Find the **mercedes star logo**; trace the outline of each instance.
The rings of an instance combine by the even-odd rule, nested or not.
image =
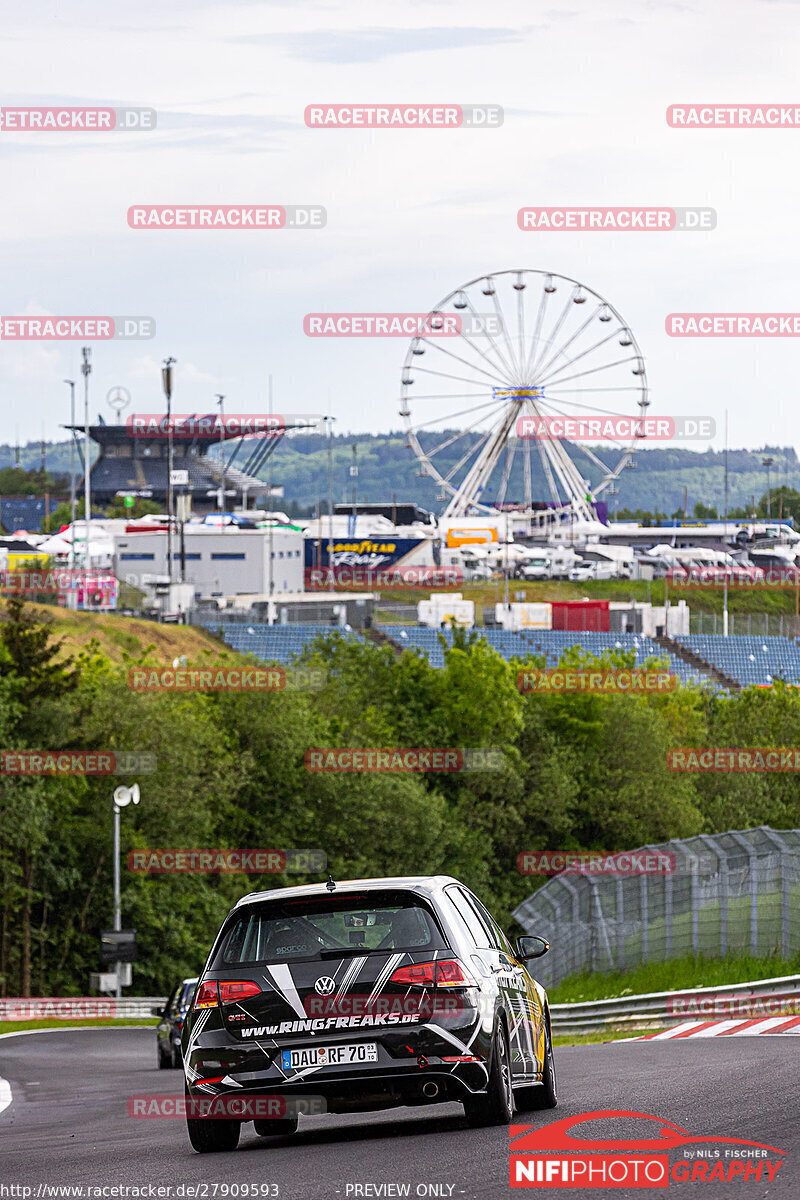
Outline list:
[[[317,993],[324,996],[332,994],[336,988],[335,980],[329,976],[324,976],[318,978],[314,986]]]

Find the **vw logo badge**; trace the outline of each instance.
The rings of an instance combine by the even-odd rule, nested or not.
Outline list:
[[[332,994],[336,989],[335,980],[328,975],[318,978],[314,986],[317,993],[324,996]]]

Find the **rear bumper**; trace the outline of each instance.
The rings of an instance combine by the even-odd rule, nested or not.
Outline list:
[[[487,1074],[480,1064],[430,1064],[422,1069],[417,1066],[390,1070],[378,1068],[359,1073],[335,1074],[328,1076],[317,1074],[302,1080],[276,1082],[241,1078],[237,1079],[238,1087],[226,1087],[220,1084],[203,1086],[199,1079],[190,1088],[190,1095],[195,1097],[244,1093],[251,1096],[278,1096],[287,1101],[320,1098],[324,1101],[324,1111],[335,1113],[369,1111],[399,1106],[463,1101],[486,1090]]]

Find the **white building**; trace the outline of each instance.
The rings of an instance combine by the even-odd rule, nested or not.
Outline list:
[[[194,586],[194,599],[304,592],[304,560],[303,535],[299,530],[267,529],[252,530],[193,525],[187,527],[184,535],[185,581]],[[167,578],[167,531],[151,531],[138,533],[114,533],[114,570],[118,579],[141,589]],[[181,534],[176,531],[173,536],[173,581],[181,582]]]

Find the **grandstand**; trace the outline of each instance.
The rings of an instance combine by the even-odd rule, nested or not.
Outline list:
[[[756,685],[769,686],[774,680],[783,679],[786,683],[800,684],[800,644],[788,638],[775,636],[733,636],[705,635],[698,634],[676,637],[675,641],[697,654],[724,672],[742,686]]]
[[[699,658],[691,664],[654,639],[636,633],[580,632],[537,630],[518,632],[480,628],[477,632],[506,660],[545,655],[547,667],[557,667],[566,651],[576,645],[596,657],[609,650],[635,651],[635,665],[642,667],[648,658],[667,658],[670,670],[685,685],[712,685],[717,691],[754,685],[768,686],[778,679],[800,685],[800,644],[787,638],[760,636],[687,635],[671,640],[671,647],[680,647]],[[323,624],[294,624],[236,623],[205,615],[198,623],[210,631],[218,633],[233,650],[252,654],[266,661],[288,663],[318,637],[335,631],[352,641],[360,636],[357,631]],[[441,636],[452,645],[452,632],[411,625],[375,625],[378,635],[399,650],[418,650],[437,670],[445,667]],[[729,681],[727,686],[710,672],[721,672]]]
[[[249,653],[268,662],[289,663],[320,635],[338,633],[349,639],[358,639],[358,634],[354,631],[328,625],[312,624],[277,624],[253,623],[248,625],[223,621],[213,618],[204,618],[199,624],[210,632],[220,635],[230,648],[240,653]]]
[[[476,631],[506,660],[545,654],[548,667],[557,667],[565,651],[577,645],[596,657],[608,650],[636,651],[635,665],[642,666],[649,657],[669,659],[669,668],[684,684],[708,682],[708,677],[701,671],[672,654],[653,639],[635,633],[579,632],[541,630],[517,632],[493,629],[483,629]],[[434,667],[443,667],[444,660],[438,631],[414,626],[383,625],[377,627],[398,646],[418,649],[427,656]],[[448,631],[445,636],[451,641],[453,636]]]

